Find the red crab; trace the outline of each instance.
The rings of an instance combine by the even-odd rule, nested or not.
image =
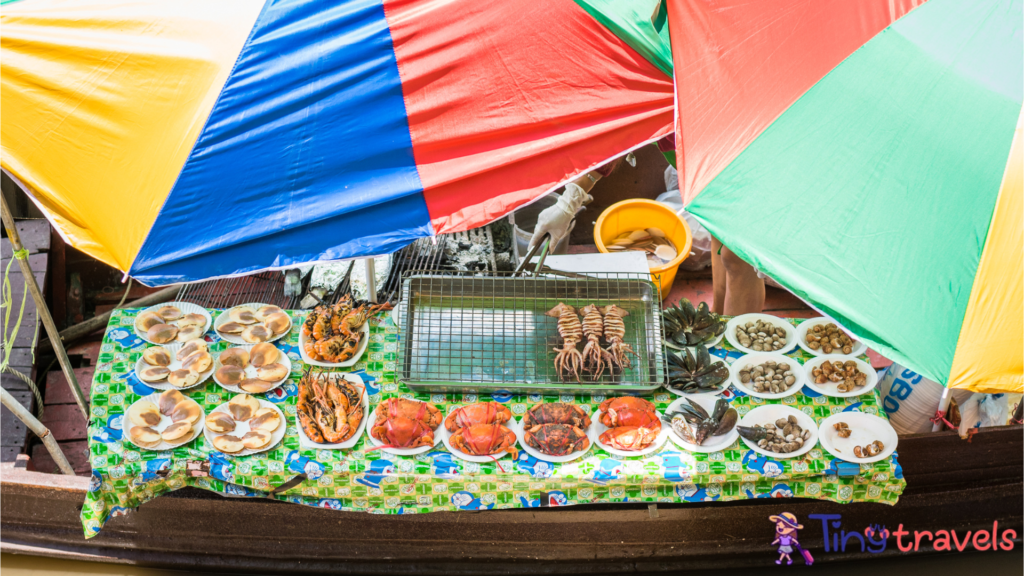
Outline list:
[[[451,412],[445,420],[445,426],[448,431],[454,432],[458,429],[480,424],[504,423],[512,419],[512,413],[508,408],[496,402],[483,402],[461,407]]]
[[[423,402],[401,398],[389,398],[378,405],[375,411],[376,423],[379,427],[386,420],[402,417],[420,421],[432,430],[437,428],[442,420],[442,414],[436,406]]]
[[[602,443],[616,449],[627,451],[637,451],[645,449],[653,443],[657,436],[657,432],[643,427],[627,426],[611,428],[601,434],[600,439]]]
[[[601,414],[601,423],[610,428],[621,427],[644,427],[652,430],[656,433],[660,431],[661,427],[661,422],[659,417],[655,411],[641,410],[633,408],[624,408],[617,410],[610,408],[607,412]]]
[[[530,408],[523,417],[524,427],[531,427],[543,424],[567,424],[585,429],[590,426],[591,422],[586,412],[579,406],[571,404],[558,402],[559,403],[539,403]]]
[[[370,433],[372,437],[394,448],[413,448],[425,446],[432,446],[434,442],[434,431],[421,421],[401,416],[397,416],[382,421],[378,420]]]
[[[480,456],[491,455],[506,451],[514,458],[518,458],[518,451],[515,447],[516,439],[516,434],[503,425],[495,423],[496,424],[479,424],[457,430],[452,436],[450,440],[452,447],[466,454]]]
[[[629,408],[656,413],[656,408],[654,404],[644,399],[631,396],[625,396],[606,399],[601,404],[599,409],[603,412],[608,412],[610,408],[619,411],[625,408]]]
[[[541,424],[525,430],[524,439],[529,446],[544,454],[552,456],[563,456],[581,450],[586,450],[589,446],[589,441],[584,430],[576,426],[565,424]]]

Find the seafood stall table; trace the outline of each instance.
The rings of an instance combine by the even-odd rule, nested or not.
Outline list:
[[[895,504],[906,485],[895,454],[872,464],[856,464],[834,459],[818,444],[798,458],[770,458],[749,449],[740,438],[712,453],[689,452],[668,441],[648,455],[628,457],[611,454],[593,443],[580,458],[569,462],[545,462],[523,450],[515,457],[464,459],[439,442],[415,455],[398,455],[380,450],[362,429],[351,448],[332,450],[302,447],[296,420],[298,384],[306,369],[297,344],[305,311],[289,311],[293,328],[274,344],[287,355],[292,371],[286,382],[259,396],[283,411],[286,427],[283,439],[266,450],[243,456],[230,456],[217,451],[204,433],[176,448],[161,451],[141,450],[121,435],[131,425],[124,416],[130,405],[155,392],[135,375],[134,368],[148,345],[132,330],[139,309],[114,310],[103,343],[93,382],[89,434],[92,481],[81,516],[86,538],[97,535],[106,521],[172,490],[192,486],[235,497],[267,498],[330,509],[388,514],[558,506],[595,503],[633,502],[670,503],[723,501],[775,497],[817,498],[839,502],[875,502]],[[606,398],[602,395],[429,394],[412,392],[395,379],[399,332],[389,315],[379,314],[369,320],[369,342],[365,354],[352,366],[337,371],[359,375],[366,389],[370,411],[388,398],[409,398],[433,403],[446,416],[459,407],[481,401],[496,401],[519,419],[537,402],[575,403],[588,415]],[[726,396],[741,417],[765,403],[789,406],[817,422],[839,413],[854,411],[884,417],[877,391],[850,397],[824,397],[808,387],[782,400],[762,399],[729,390]],[[206,415],[235,396],[211,379],[180,392],[198,403]],[[662,413],[678,397],[660,388],[648,396]],[[213,355],[231,346],[212,327],[204,334]],[[741,355],[726,341],[711,352],[734,359]],[[815,358],[798,348],[787,355],[805,362]]]

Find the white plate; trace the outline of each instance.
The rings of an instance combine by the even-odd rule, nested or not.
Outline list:
[[[722,388],[717,392],[708,392],[696,394],[685,393],[670,387],[666,385],[661,386],[669,392],[677,396],[684,398],[709,398],[714,399],[718,397],[729,388],[730,380],[727,379]]]
[[[824,396],[843,398],[860,396],[871,392],[876,386],[878,382],[877,372],[867,363],[857,358],[850,356],[842,356],[829,355],[818,357],[808,361],[804,366],[807,382],[807,387]],[[832,362],[839,361],[845,363],[848,359],[856,362],[859,370],[867,375],[865,385],[845,393],[838,392],[836,383],[816,384],[811,375],[813,370],[819,367],[826,361]]]
[[[798,421],[798,425],[805,430],[811,430],[811,435],[799,450],[788,453],[776,453],[757,446],[756,442],[752,442],[740,436],[741,440],[753,451],[771,458],[788,459],[804,455],[813,449],[818,439],[818,427],[814,420],[809,416],[801,411],[786,405],[772,404],[757,407],[750,411],[738,422],[738,426],[752,427],[756,425],[765,425],[790,415],[795,415]]]
[[[259,449],[252,449],[244,448],[241,452],[226,455],[235,457],[246,456],[271,450],[279,444],[285,435],[287,427],[287,420],[285,415],[279,407],[268,401],[257,398],[261,408],[271,408],[278,412],[281,420],[278,428],[272,432],[272,437],[270,442],[266,447]],[[213,450],[220,452],[214,447],[213,440],[215,437],[227,434],[240,438],[250,431],[248,422],[240,422],[236,421],[236,427],[234,431],[227,433],[214,432],[208,429],[204,429],[204,434],[208,443]],[[227,401],[212,410],[211,414],[215,412],[224,412],[230,415]]]
[[[154,383],[143,381],[139,375],[140,371],[145,368],[151,366],[140,357],[136,364],[135,369],[136,376],[146,385],[154,389],[163,390],[174,389],[181,390],[185,390],[193,388],[202,384],[213,374],[216,366],[216,360],[206,372],[199,373],[199,378],[195,385],[179,388],[171,384],[166,380]],[[172,371],[180,369],[182,362],[176,359],[175,355],[184,344],[176,342],[172,344],[156,345],[162,347],[170,353],[172,359],[171,363],[167,368]],[[209,342],[207,350],[209,353]],[[210,351],[212,358],[214,354]]]
[[[193,426],[191,434],[184,439],[174,443],[163,441],[156,447],[152,448],[145,448],[138,445],[131,437],[129,430],[135,425],[129,420],[128,415],[131,407],[140,402],[148,400],[159,407],[159,401],[160,393],[154,393],[141,398],[132,404],[124,413],[122,428],[123,432],[122,437],[141,450],[156,451],[169,450],[186,444],[192,441],[200,435],[204,430],[206,413],[205,415],[200,404],[201,415],[199,419]],[[158,432],[162,432],[174,422],[171,419],[161,413],[161,422],[152,428]],[[198,405],[195,401],[186,396],[187,399]]]
[[[804,321],[796,327],[797,341],[799,347],[808,353],[815,356],[822,356],[826,355],[821,349],[815,350],[808,347],[806,340],[806,335],[809,330],[817,325],[822,325],[835,322],[829,318],[819,317],[809,319]],[[863,354],[867,351],[867,346],[862,341],[854,339],[850,332],[840,326],[836,323],[837,326],[853,339],[854,343],[853,349],[849,356],[859,356]],[[830,356],[844,356],[841,351],[837,353],[833,352]]]
[[[191,313],[197,313],[203,315],[206,320],[203,326],[203,335],[207,332],[213,322],[211,315],[206,309],[194,304],[186,302],[179,302],[171,301],[151,306],[139,312],[136,319],[145,312],[154,312],[163,306],[172,305],[180,309],[183,315]],[[147,342],[153,344],[157,344],[147,338],[146,333],[139,330],[133,321],[133,330],[138,337]],[[172,321],[167,323],[177,326],[177,321]]]
[[[214,357],[214,366],[213,368],[214,380],[219,386],[236,394],[248,393],[237,386],[224,384],[216,378],[216,370],[223,366],[219,359],[223,350]],[[278,348],[279,356],[277,362],[286,366],[290,374],[277,382],[263,394],[277,388],[290,378],[292,367],[291,361],[288,357],[286,353]],[[247,378],[256,378],[257,368],[249,364],[243,369]],[[256,344],[236,345],[229,348],[242,348],[250,351]]]
[[[363,417],[358,428],[355,432],[348,440],[338,443],[318,443],[314,442],[308,438],[298,421],[298,417],[296,415],[296,426],[298,433],[301,446],[308,449],[345,449],[352,448],[359,440],[366,426],[369,415],[369,402],[367,393],[363,381],[359,375],[347,374],[340,374],[344,379],[355,385],[363,389],[361,399],[361,403],[363,410]]]
[[[218,315],[213,325],[215,331],[220,338],[232,344],[254,344],[246,341],[239,335],[221,333],[217,329],[224,324],[231,321],[229,314],[230,310],[241,307],[250,307],[255,313],[259,308],[269,305],[262,303],[244,303],[225,310]],[[274,342],[289,334],[294,324],[289,313],[289,327],[281,333],[270,338],[267,342]]]
[[[668,428],[670,433],[669,438],[679,447],[690,452],[711,453],[723,450],[734,444],[739,437],[735,427],[727,434],[720,436],[708,436],[705,440],[704,444],[698,445],[687,442],[675,433],[670,424],[663,422],[663,427]],[[717,399],[709,397],[690,397],[692,401],[702,407],[710,414]],[[679,398],[667,407],[665,412],[666,416],[671,412],[679,410],[686,402],[686,398]]]
[[[796,359],[777,353],[751,353],[737,359],[729,365],[730,375],[729,381],[732,386],[750,396],[766,399],[781,399],[795,394],[808,382],[804,368]],[[797,381],[784,392],[780,393],[769,393],[757,392],[750,386],[740,382],[739,374],[745,367],[759,365],[770,360],[789,363]]]
[[[369,320],[366,321],[360,329],[363,334],[360,345],[354,356],[345,362],[337,363],[332,363],[317,361],[310,358],[305,351],[306,336],[300,331],[298,346],[301,358],[307,364],[323,367],[331,368],[338,367],[349,367],[355,365],[366,351],[370,337],[370,333]]]
[[[448,431],[442,423],[438,430],[441,440],[447,449],[451,452],[454,457],[470,462],[479,463],[495,462],[509,455],[509,451],[504,451],[491,455],[487,455],[481,456],[468,454],[457,449],[450,443],[453,433]],[[518,442],[522,434],[522,426],[514,417],[510,420],[502,425],[512,431],[516,436]]]
[[[725,332],[709,342],[705,342],[704,346],[709,349],[713,348],[719,344],[725,338]],[[691,346],[683,347],[671,342],[667,339],[663,339],[664,345],[675,350],[683,350],[687,348],[694,348]]]
[[[751,313],[735,317],[729,321],[726,327],[725,337],[733,347],[745,353],[763,353],[741,346],[736,338],[735,331],[737,325],[753,322],[760,320],[768,322],[777,327],[783,327],[786,332],[786,344],[781,350],[772,351],[776,353],[785,353],[793,349],[797,346],[796,330],[789,322],[784,319],[770,315],[758,313]]]
[[[637,451],[627,451],[609,447],[600,441],[600,435],[609,429],[600,420],[601,412],[599,407],[596,407],[591,415],[592,424],[587,432],[592,444],[595,444],[609,453],[621,457],[628,457],[645,456],[656,452],[664,445],[668,438],[669,432],[669,428],[662,420],[661,425],[661,429],[653,443],[645,449]],[[658,413],[659,419],[660,422],[660,413]]]
[[[418,448],[380,448],[381,451],[397,455],[406,456],[421,454],[425,453],[433,449],[437,444],[441,442],[440,431],[444,430],[443,419],[442,421],[434,431],[434,441],[433,445],[417,447]],[[375,411],[370,411],[365,428],[366,432],[366,436],[374,446],[384,446],[384,443],[373,437],[370,433],[375,423]]]
[[[889,458],[895,450],[898,442],[898,435],[889,422],[883,418],[877,416],[859,412],[841,412],[828,417],[821,422],[819,432],[821,445],[828,452],[837,458],[852,463],[871,463],[881,461]],[[853,455],[854,446],[864,446],[876,440],[882,441],[885,449],[879,454],[873,457],[858,458]],[[845,422],[852,432],[849,438],[841,438],[833,426],[836,422]]]
[[[554,456],[545,454],[528,445],[525,440],[525,430],[522,422],[520,421],[514,430],[519,437],[519,443],[522,449],[530,455],[542,461],[556,463],[566,463],[574,461],[582,457],[589,452],[594,442],[591,439],[587,448],[583,450],[579,450],[563,456]]]

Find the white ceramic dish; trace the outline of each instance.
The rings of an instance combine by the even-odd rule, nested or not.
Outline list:
[[[825,356],[826,354],[820,349],[816,350],[812,349],[807,345],[806,336],[807,332],[815,326],[827,324],[834,321],[827,318],[821,317],[808,319],[804,321],[796,327],[797,338],[797,342],[800,348],[810,354],[817,356]],[[833,352],[828,356],[859,356],[867,352],[867,346],[863,342],[855,339],[851,335],[854,345],[851,353],[847,355],[841,352]],[[847,331],[841,327],[839,328],[850,335],[849,331]]]
[[[491,455],[485,455],[481,456],[468,454],[454,447],[451,443],[451,438],[454,434],[449,432],[442,423],[438,430],[442,442],[454,457],[467,461],[477,463],[484,463],[497,461],[509,455],[509,451],[504,451]],[[514,417],[503,425],[514,433],[518,442],[522,435],[522,426]]]
[[[730,384],[740,391],[750,396],[765,399],[781,399],[795,394],[808,382],[804,369],[796,359],[776,353],[752,353],[741,357],[729,365],[730,376],[729,380]],[[756,392],[753,387],[740,381],[739,373],[747,366],[755,366],[769,361],[784,362],[789,364],[797,381],[785,391],[780,393],[770,393]]]
[[[664,445],[668,438],[669,432],[669,427],[663,422],[660,430],[654,442],[645,449],[636,451],[629,451],[617,449],[609,446],[600,441],[600,435],[610,429],[600,422],[601,411],[598,406],[590,416],[592,424],[587,432],[592,444],[594,444],[611,454],[622,457],[631,457],[644,456],[655,453]]]
[[[443,420],[434,431],[434,444],[427,446],[423,446],[415,448],[379,448],[381,451],[397,455],[408,456],[422,454],[434,449],[441,441],[441,431],[444,430]],[[375,411],[370,411],[365,428],[366,432],[366,436],[373,445],[378,447],[386,445],[369,434],[375,424],[376,418]]]
[[[363,411],[363,416],[359,426],[355,432],[348,440],[338,443],[320,443],[314,442],[308,438],[300,425],[296,416],[296,425],[301,446],[308,449],[345,449],[352,448],[358,442],[366,427],[369,416],[369,402],[363,381],[357,374],[338,374],[346,380],[362,389],[361,404]]]
[[[725,336],[725,332],[711,341],[704,344],[705,347],[709,349],[713,348],[722,342]],[[680,346],[666,339],[663,339],[664,345],[672,349],[680,351],[689,348],[693,348],[692,346],[686,347]]]
[[[223,383],[216,377],[216,370],[223,366],[219,358],[223,350],[214,356],[213,379],[219,386],[236,394],[249,393],[236,386]],[[277,362],[282,364],[288,369],[289,375],[280,380],[276,381],[273,386],[261,394],[265,394],[270,391],[277,388],[289,379],[292,371],[292,364],[286,353],[278,348],[279,356]],[[257,372],[257,368],[249,364],[243,369],[247,378],[256,378]],[[231,348],[242,348],[250,351],[256,344],[233,345]]]
[[[837,458],[851,463],[872,463],[888,459],[895,452],[898,441],[898,435],[889,422],[882,417],[859,412],[841,412],[828,417],[821,422],[819,433],[821,446],[828,452]],[[860,458],[855,457],[853,450],[855,446],[864,446],[876,440],[882,441],[885,449],[876,456]],[[839,422],[845,422],[851,431],[851,435],[847,438],[841,438],[833,425]]]
[[[809,360],[804,366],[807,383],[807,387],[824,396],[843,398],[855,397],[870,393],[878,385],[878,376],[876,371],[867,363],[857,358],[850,356],[825,355]],[[820,367],[825,361],[832,362],[839,361],[844,363],[850,359],[856,362],[859,370],[866,374],[866,382],[864,386],[856,388],[852,391],[843,393],[837,390],[838,384],[830,382],[823,384],[816,384],[811,375],[814,369]]]
[[[156,451],[170,450],[187,444],[197,438],[204,430],[206,413],[202,413],[198,421],[192,426],[192,431],[185,439],[174,442],[161,441],[160,444],[153,448],[145,448],[138,445],[131,437],[129,430],[135,425],[129,420],[127,416],[133,405],[143,401],[149,401],[159,406],[159,401],[160,393],[154,393],[141,398],[132,404],[124,414],[122,437],[141,450]],[[156,426],[150,427],[158,432],[162,432],[174,422],[171,419],[161,413],[161,422]],[[185,397],[186,399],[198,405],[193,399]],[[199,412],[203,412],[201,404]]]
[[[587,434],[589,442],[586,449],[575,451],[569,454],[561,456],[554,456],[545,454],[528,445],[525,440],[525,431],[522,421],[520,421],[515,431],[519,437],[519,443],[521,448],[528,454],[542,461],[556,463],[566,463],[574,461],[582,457],[589,452],[594,443]]]
[[[781,349],[772,352],[783,354],[797,347],[796,329],[786,320],[775,316],[758,313],[751,313],[735,317],[728,322],[725,333],[725,337],[733,347],[745,353],[761,353],[764,351],[757,351],[741,346],[735,334],[736,326],[750,322],[755,322],[759,320],[768,322],[777,327],[782,327],[786,332],[786,345]]]
[[[171,384],[166,380],[159,382],[146,382],[139,377],[139,380],[151,388],[161,390],[175,389],[180,390],[185,390],[193,388],[202,384],[214,373],[216,366],[216,358],[211,352],[211,357],[214,357],[214,362],[209,370],[199,373],[199,378],[196,383],[190,386],[179,388]],[[182,362],[176,359],[175,355],[185,343],[176,343],[160,345],[170,353],[172,359],[171,363],[167,368],[172,371],[182,368]],[[142,369],[151,366],[143,360],[141,355],[135,366],[135,370],[137,378]]]
[[[329,368],[344,367],[350,367],[356,364],[366,351],[370,337],[369,321],[363,324],[360,330],[363,334],[360,344],[354,356],[345,362],[337,363],[332,363],[317,361],[310,358],[305,351],[305,345],[306,339],[305,335],[300,332],[298,346],[301,357],[304,363],[316,366]]]
[[[153,312],[165,306],[172,305],[178,308],[184,314],[195,313],[203,315],[206,321],[203,326],[203,335],[209,330],[213,322],[211,315],[206,309],[195,304],[184,302],[176,302],[172,301],[158,304],[147,308],[139,312],[136,319],[145,312]],[[136,335],[143,340],[151,344],[158,344],[147,338],[146,333],[139,330],[133,321],[133,329]],[[167,323],[177,326],[177,321],[172,321]],[[178,341],[173,340],[171,344]]]
[[[255,344],[246,341],[239,335],[222,333],[217,329],[224,324],[231,321],[229,314],[230,310],[241,307],[246,307],[251,308],[254,312],[259,310],[262,306],[268,306],[268,304],[258,303],[244,303],[225,310],[219,314],[213,324],[215,331],[220,338],[229,343],[242,345],[249,344]],[[270,338],[267,342],[275,342],[290,333],[294,326],[294,323],[289,314],[289,327],[285,331]]]
[[[811,430],[811,436],[807,439],[799,450],[788,453],[778,453],[763,449],[755,443],[740,436],[740,438],[751,450],[774,459],[788,459],[801,456],[811,451],[817,442],[819,433],[817,425],[811,417],[801,411],[786,405],[773,404],[756,407],[739,420],[738,426],[745,426],[750,427],[772,423],[781,418],[787,418],[791,415],[796,416],[798,425],[805,430]]]
[[[678,447],[691,452],[709,453],[721,451],[733,445],[739,437],[735,427],[729,432],[721,436],[710,436],[706,438],[704,443],[700,445],[689,443],[676,434],[669,424],[663,422],[663,427],[669,428],[669,437]],[[712,397],[691,397],[690,400],[704,408],[709,414],[712,412],[717,399]],[[678,410],[686,403],[686,398],[680,398],[670,404],[665,411],[666,415]]]
[[[245,448],[240,452],[227,455],[237,457],[269,451],[278,445],[285,435],[287,427],[287,420],[285,415],[277,405],[257,397],[261,409],[266,408],[271,408],[278,412],[280,419],[280,424],[277,429],[272,432],[271,440],[267,446],[259,449],[251,449]],[[214,446],[213,441],[215,437],[227,434],[240,438],[250,431],[248,421],[242,422],[237,421],[235,430],[229,433],[214,432],[204,428],[204,435],[212,450],[220,452]],[[224,412],[230,415],[227,401],[215,408],[210,412]]]

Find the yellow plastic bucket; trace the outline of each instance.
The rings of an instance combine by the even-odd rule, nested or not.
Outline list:
[[[667,296],[673,284],[679,264],[689,256],[692,243],[692,233],[687,223],[668,206],[649,199],[629,199],[611,205],[600,215],[595,224],[594,237],[598,250],[603,253],[609,253],[605,243],[610,243],[620,234],[643,228],[655,227],[661,229],[677,248],[677,257],[664,265],[650,268],[652,279],[656,285],[660,285],[662,297]]]

